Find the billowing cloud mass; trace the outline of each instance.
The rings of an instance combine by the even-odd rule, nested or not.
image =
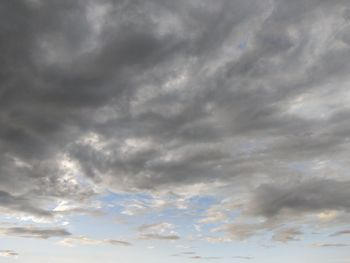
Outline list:
[[[0,235],[46,239],[57,236],[65,244],[109,244],[128,245],[135,242],[116,239],[103,229],[105,236],[87,238],[83,230],[69,223],[74,216],[118,219],[130,225],[126,240],[214,241],[231,242],[253,238],[266,238],[274,244],[303,241],[303,236],[315,231],[335,237],[344,236],[350,214],[349,144],[350,140],[350,2],[346,0],[199,0],[76,0],[4,0],[0,4],[0,212],[7,220],[28,221],[34,225],[10,227],[0,224]],[[319,240],[319,244],[340,244],[344,242]],[[137,219],[147,215],[147,220]]]

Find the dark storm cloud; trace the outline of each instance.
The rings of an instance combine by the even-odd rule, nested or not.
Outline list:
[[[201,98],[195,93],[186,98],[187,94],[172,92],[157,97],[159,109],[155,112],[147,107],[134,117],[129,106],[134,100],[135,92],[142,89],[141,83],[158,86],[164,84],[167,78],[158,78],[163,75],[172,75],[176,73],[172,68],[186,62],[187,56],[199,59],[198,52],[205,54],[218,48],[225,34],[245,20],[245,15],[254,15],[261,7],[256,3],[251,6],[237,1],[235,7],[240,6],[242,10],[234,8],[230,1],[222,1],[212,12],[209,5],[200,7],[195,2],[176,4],[152,2],[142,3],[95,1],[82,2],[56,1],[45,2],[16,1],[3,3],[4,17],[2,41],[6,58],[2,91],[3,108],[2,117],[2,145],[6,154],[11,157],[15,157],[27,162],[44,162],[53,157],[65,146],[91,130],[109,138],[120,138],[120,142],[126,139],[124,135],[135,136],[152,136],[156,132],[161,137],[156,140],[180,139],[199,140],[202,132],[204,139],[209,139],[218,132],[209,128],[211,121],[200,122],[191,128],[193,120],[205,118]],[[164,174],[173,174],[169,180],[184,181],[181,177],[193,173],[203,173],[207,166],[197,168],[182,161],[180,163],[156,164],[150,182],[140,182],[137,176],[133,183],[138,187],[151,188],[158,180],[161,185],[167,181]],[[113,173],[126,167],[128,176],[139,172],[152,155],[147,155],[145,159],[133,160],[128,164],[126,160],[105,161],[108,170]],[[160,32],[167,21],[155,21],[152,15],[159,14],[166,19],[170,15],[176,15],[177,22],[182,29],[178,33]],[[97,20],[89,20],[89,13],[94,12],[93,8],[107,5],[107,14],[102,23],[99,32],[94,32],[93,25]],[[93,170],[101,170],[101,165],[83,157],[83,153],[78,152],[76,157],[81,163],[86,174],[94,177]],[[121,117],[100,121],[98,111],[104,107],[109,107]],[[162,107],[177,103],[181,111],[173,116],[162,115]],[[188,37],[187,26],[197,34],[194,39]],[[33,175],[33,181],[44,180],[38,173]],[[238,12],[235,16],[225,10],[229,8]],[[57,164],[52,163],[50,173],[54,173]],[[172,99],[163,106],[163,102],[170,94]],[[12,171],[3,171],[15,173],[20,168],[11,166]],[[207,160],[215,161],[217,157],[207,156]],[[94,163],[94,167],[89,168],[85,162]],[[201,27],[202,22],[211,27]],[[113,134],[108,133],[109,128],[113,130]],[[221,154],[219,149],[214,149],[217,153]],[[203,162],[193,155],[198,162]],[[26,170],[22,177],[26,177]],[[213,37],[212,32],[218,35]]]
[[[52,213],[48,211],[38,208],[37,209],[35,205],[30,203],[31,202],[26,199],[21,197],[13,196],[10,194],[4,191],[0,191],[0,208],[3,208],[12,210],[21,213],[33,214],[39,217],[52,217]]]
[[[284,212],[301,213],[299,214],[327,210],[333,210],[331,209],[350,212],[350,194],[349,189],[350,183],[347,181],[336,181],[328,179],[307,179],[304,181],[297,181],[299,182],[287,181],[282,185],[262,185],[256,190],[252,206],[252,212],[262,216],[269,217],[276,216]]]
[[[0,79],[0,206],[9,211],[48,217],[53,213],[44,208],[63,200],[82,204],[98,193],[95,186],[115,191],[172,191],[188,189],[195,184],[204,184],[210,193],[216,190],[209,183],[217,183],[230,189],[229,194],[245,190],[249,195],[247,204],[249,215],[271,218],[288,211],[301,214],[326,210],[350,211],[349,183],[343,179],[347,176],[350,127],[348,121],[350,115],[348,86],[349,58],[349,1],[296,0],[252,1],[235,0],[205,1],[119,1],[97,0],[80,1],[54,0],[47,1],[7,0],[0,2],[0,58],[2,62]],[[177,235],[166,236],[145,234],[145,239],[178,239]],[[248,226],[240,230],[239,236],[248,236],[257,230]],[[293,232],[278,236],[279,240],[291,239]]]

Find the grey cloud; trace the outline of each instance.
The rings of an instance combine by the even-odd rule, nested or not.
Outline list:
[[[189,251],[187,252],[183,252],[180,254],[188,255],[192,255],[197,253],[193,251]]]
[[[0,235],[7,236],[13,236],[18,237],[29,238],[46,239],[54,237],[64,237],[69,236],[72,234],[66,230],[62,228],[50,228],[28,227],[10,227],[8,228],[0,228]]]
[[[110,240],[105,240],[106,243],[113,245],[129,246],[131,245],[131,243],[126,241],[119,240],[109,239]]]
[[[349,141],[348,75],[349,69],[348,35],[349,11],[348,1],[295,0],[253,1],[236,0],[204,1],[101,1],[97,0],[81,1],[56,0],[31,2],[15,0],[0,2],[0,44],[2,64],[0,78],[0,206],[13,211],[44,216],[52,215],[44,208],[62,199],[80,204],[97,194],[94,189],[106,188],[113,191],[173,191],[205,183],[210,194],[216,191],[212,183],[226,187],[228,196],[246,191],[254,196],[245,206],[251,216],[275,217],[288,211],[300,214],[325,210],[338,210],[349,212],[350,207],[347,180]],[[327,167],[312,167],[318,160],[338,165],[335,179],[321,179],[329,176]],[[245,237],[257,232],[256,227],[245,226],[240,230],[229,231],[240,237]],[[145,238],[174,239],[178,236],[150,236]],[[295,176],[302,179],[296,182],[289,179]],[[308,179],[311,173],[319,179]],[[95,14],[98,6],[103,14]],[[320,24],[327,24],[327,29],[320,28]],[[306,164],[307,169],[297,169]]]
[[[339,226],[347,224],[347,216],[349,212],[349,201],[348,181],[339,181],[331,179],[321,178],[316,177],[308,179],[297,177],[293,179],[289,178],[279,178],[275,183],[263,184],[256,188],[254,192],[250,193],[247,198],[242,207],[235,207],[241,212],[241,216],[234,222],[226,224],[213,230],[226,232],[230,238],[241,240],[249,238],[255,235],[264,235],[268,233],[272,233],[272,240],[285,243],[295,240],[299,240],[303,234],[299,227],[305,226],[324,230],[331,226]],[[338,236],[347,234],[347,229],[333,234],[330,236]]]
[[[152,224],[146,224],[142,225],[137,228],[140,232],[152,230],[156,229],[157,230],[166,228],[166,224],[165,226],[164,223],[156,223]]]
[[[274,234],[272,238],[274,241],[278,241],[284,243],[286,243],[290,241],[294,241],[298,240],[298,236],[302,235],[302,233],[299,229],[293,228],[286,228],[288,229],[283,229],[276,232]]]
[[[222,258],[218,257],[214,257],[202,256],[196,255],[198,256],[192,256],[188,258],[192,259],[196,259],[211,260],[217,260]]]
[[[315,247],[319,247],[324,248],[324,247],[333,248],[345,247],[349,246],[348,244],[340,243],[322,243],[320,244],[314,244]]]
[[[343,16],[345,20],[350,20],[350,9],[345,9],[343,13]]]
[[[262,226],[258,224],[248,224],[238,223],[236,224],[227,224],[223,226],[223,227],[219,229],[224,231],[228,234],[231,239],[238,240],[244,240],[249,238],[252,236],[256,235],[264,229],[265,229],[265,226]]]
[[[350,234],[350,230],[341,230],[343,231],[339,231],[332,234],[331,236],[335,236],[348,235]]]
[[[13,196],[10,194],[4,191],[0,191],[0,207],[7,209],[11,211],[15,211],[21,213],[31,214],[40,217],[50,218],[54,215],[51,212],[38,208],[28,200],[20,196]]]
[[[147,233],[139,236],[139,239],[144,240],[177,240],[181,238],[177,235],[171,234],[159,234]]]
[[[337,181],[329,179],[305,179],[307,180],[298,181],[288,180],[282,184],[262,185],[255,192],[251,207],[251,212],[261,216],[270,217],[276,216],[284,212],[305,213],[315,212],[325,210],[343,210],[349,212],[350,208],[350,194],[348,190],[350,183],[347,181]]]

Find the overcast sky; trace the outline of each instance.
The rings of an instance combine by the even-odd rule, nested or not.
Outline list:
[[[350,0],[0,0],[0,263],[7,263],[113,263],[117,262],[140,263],[216,262],[221,263],[350,263],[350,257],[350,73]]]

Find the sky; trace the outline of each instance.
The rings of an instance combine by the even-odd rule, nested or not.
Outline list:
[[[0,8],[0,263],[116,263],[176,263],[207,262],[230,263],[350,263],[350,174],[350,0],[1,0]]]

